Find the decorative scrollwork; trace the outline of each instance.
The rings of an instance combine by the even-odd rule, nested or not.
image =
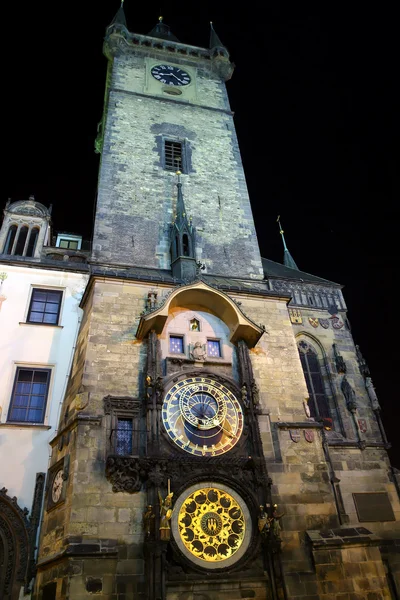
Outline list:
[[[142,484],[140,465],[137,459],[114,456],[109,456],[106,463],[106,476],[112,485],[112,492],[123,492],[134,493],[140,491]]]

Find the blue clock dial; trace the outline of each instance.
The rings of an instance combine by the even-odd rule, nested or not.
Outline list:
[[[186,72],[178,67],[170,65],[158,65],[151,68],[151,73],[154,78],[161,83],[165,85],[179,86],[183,86],[188,85],[191,81],[190,75]]]

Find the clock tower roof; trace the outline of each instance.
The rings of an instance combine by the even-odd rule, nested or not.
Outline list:
[[[147,35],[153,37],[161,39],[170,41],[179,42],[178,38],[171,32],[170,27],[163,22],[163,16],[159,16],[159,21],[156,25]]]
[[[210,41],[209,46],[210,50],[212,50],[216,48],[227,49],[221,41],[213,26],[213,22],[210,22]]]

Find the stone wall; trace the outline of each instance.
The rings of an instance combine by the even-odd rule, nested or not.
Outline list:
[[[130,56],[128,60],[121,58],[115,59],[108,103],[93,246],[95,259],[106,263],[136,265],[155,268],[169,268],[169,224],[173,221],[176,202],[176,176],[162,167],[163,138],[185,142],[189,165],[188,174],[182,174],[183,191],[187,213],[193,217],[193,224],[196,228],[196,258],[205,264],[208,272],[247,277],[263,278],[261,261],[235,129],[227,101],[224,83],[201,65],[197,65],[197,98],[189,103],[146,94],[146,64],[144,58]]]

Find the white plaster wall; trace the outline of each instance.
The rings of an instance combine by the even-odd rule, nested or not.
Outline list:
[[[17,496],[19,505],[31,509],[36,473],[47,471],[50,450],[49,443],[57,428],[59,407],[64,395],[71,362],[71,357],[82,313],[79,304],[89,276],[84,274],[11,266],[0,264],[0,272],[7,275],[0,289],[0,470],[0,488],[7,487],[9,497]],[[52,368],[44,425],[29,425],[23,426],[7,424],[8,410],[17,366],[32,366]],[[25,324],[32,288],[36,286],[64,290],[58,327],[50,326]]]

